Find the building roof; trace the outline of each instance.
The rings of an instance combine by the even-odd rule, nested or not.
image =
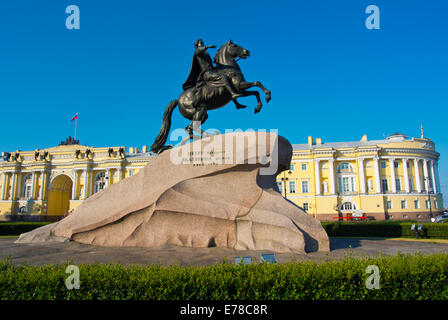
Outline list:
[[[335,142],[316,144],[311,145],[309,144],[292,144],[293,150],[313,149],[322,148],[332,148],[336,149],[343,148],[349,148],[365,146],[375,146],[378,144],[383,143],[387,143],[390,141],[382,140],[374,140],[370,141],[359,141],[339,142]]]
[[[363,139],[360,141],[333,142],[325,143],[315,143],[314,140],[312,145],[307,143],[303,144],[292,144],[293,150],[308,150],[312,149],[333,148],[333,149],[346,148],[369,147],[369,146],[373,147],[382,144],[387,144],[399,142],[410,141],[415,141],[415,138],[409,138],[404,134],[396,132],[396,133],[389,135],[386,139],[378,140],[371,140]]]

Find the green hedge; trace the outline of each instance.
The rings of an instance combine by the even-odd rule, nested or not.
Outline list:
[[[394,237],[415,238],[416,236],[415,231],[411,231],[412,224],[423,224],[423,232],[422,234],[423,238],[429,238],[448,239],[448,224],[440,223],[396,222],[322,222],[322,225],[330,237],[340,236],[343,237]]]
[[[79,265],[80,275],[80,290],[67,290],[64,283],[68,276],[65,272],[66,266],[49,265],[45,266],[14,266],[6,261],[0,262],[0,299],[151,299],[167,299],[171,300],[184,299],[205,299],[209,300],[222,299],[292,299],[353,299],[357,300],[372,299],[448,299],[448,254],[418,255],[406,255],[400,254],[396,256],[379,256],[375,258],[361,258],[357,259],[348,256],[341,260],[335,260],[318,262],[293,262],[285,264],[255,264],[244,266],[237,266],[225,263],[204,267],[157,266],[87,265]],[[369,289],[365,286],[368,275],[365,268],[370,265],[378,266],[380,274],[380,289]]]
[[[0,222],[0,236],[4,236],[19,235],[23,233],[28,232],[34,229],[45,225],[51,223],[49,222]]]

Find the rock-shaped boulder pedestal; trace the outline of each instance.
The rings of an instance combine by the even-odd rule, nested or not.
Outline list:
[[[289,168],[292,155],[292,146],[286,139],[274,133],[258,132],[240,132],[213,136],[174,148],[152,158],[144,168],[135,175],[112,185],[88,198],[69,216],[58,222],[22,235],[17,243],[70,240],[86,244],[102,246],[116,246],[157,247],[167,244],[192,247],[223,247],[241,250],[271,250],[277,252],[290,252],[303,253],[313,251],[329,251],[329,238],[319,222],[290,201],[283,198],[276,184],[276,175]]]

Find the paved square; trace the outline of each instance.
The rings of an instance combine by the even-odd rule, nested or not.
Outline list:
[[[0,239],[0,260],[10,256],[10,262],[17,264],[25,263],[34,265],[61,264],[68,262],[76,264],[111,263],[121,263],[125,265],[140,264],[159,264],[165,266],[174,265],[211,265],[222,262],[224,257],[228,263],[234,263],[235,256],[251,256],[259,261],[261,253],[271,253],[267,251],[237,251],[232,249],[218,248],[193,248],[173,246],[166,246],[159,248],[146,248],[126,247],[116,248],[85,245],[74,242],[46,244],[14,244],[15,238]],[[331,249],[329,253],[316,252],[305,254],[276,253],[277,263],[284,263],[292,261],[307,261],[311,260],[318,261],[327,259],[341,259],[352,251],[354,256],[375,256],[381,253],[393,256],[399,252],[405,253],[414,253],[419,252],[423,254],[440,253],[448,253],[448,243],[440,243],[399,240],[344,238],[331,238]]]

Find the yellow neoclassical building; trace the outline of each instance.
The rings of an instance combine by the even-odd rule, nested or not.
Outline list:
[[[308,144],[293,144],[293,156],[290,170],[280,173],[277,179],[279,189],[284,196],[306,210],[306,212],[321,220],[331,220],[338,217],[361,216],[373,218],[377,220],[392,219],[427,219],[429,215],[439,213],[443,205],[440,190],[437,164],[439,156],[432,141],[426,138],[409,138],[402,134],[396,133],[383,140],[369,140],[364,135],[360,141],[350,142],[323,143],[321,139],[308,137]],[[147,164],[154,155],[144,146],[140,148],[127,148],[123,146],[98,148],[79,145],[79,142],[69,138],[57,146],[41,150],[27,151],[3,152],[0,161],[0,220],[31,220],[56,221],[78,206],[89,196],[110,185],[136,173]]]
[[[132,147],[127,149],[123,146],[99,148],[83,146],[78,144],[79,142],[69,138],[58,146],[42,150],[28,151],[18,151],[10,153],[3,153],[0,162],[0,220],[32,220],[53,221],[59,219],[78,206],[89,196],[110,185],[134,174],[144,167],[153,155],[145,145],[142,149]]]
[[[359,141],[347,142],[323,143],[321,138],[308,137],[308,144],[293,144],[293,156],[290,170],[282,172],[277,179],[278,186],[284,196],[295,203],[320,220],[331,220],[344,217],[359,216],[377,220],[400,220],[405,219],[428,220],[430,216],[441,212],[443,205],[438,173],[438,165],[439,153],[436,152],[434,143],[422,135],[420,138],[409,138],[403,134],[396,133],[383,140],[368,140],[365,134]]]

